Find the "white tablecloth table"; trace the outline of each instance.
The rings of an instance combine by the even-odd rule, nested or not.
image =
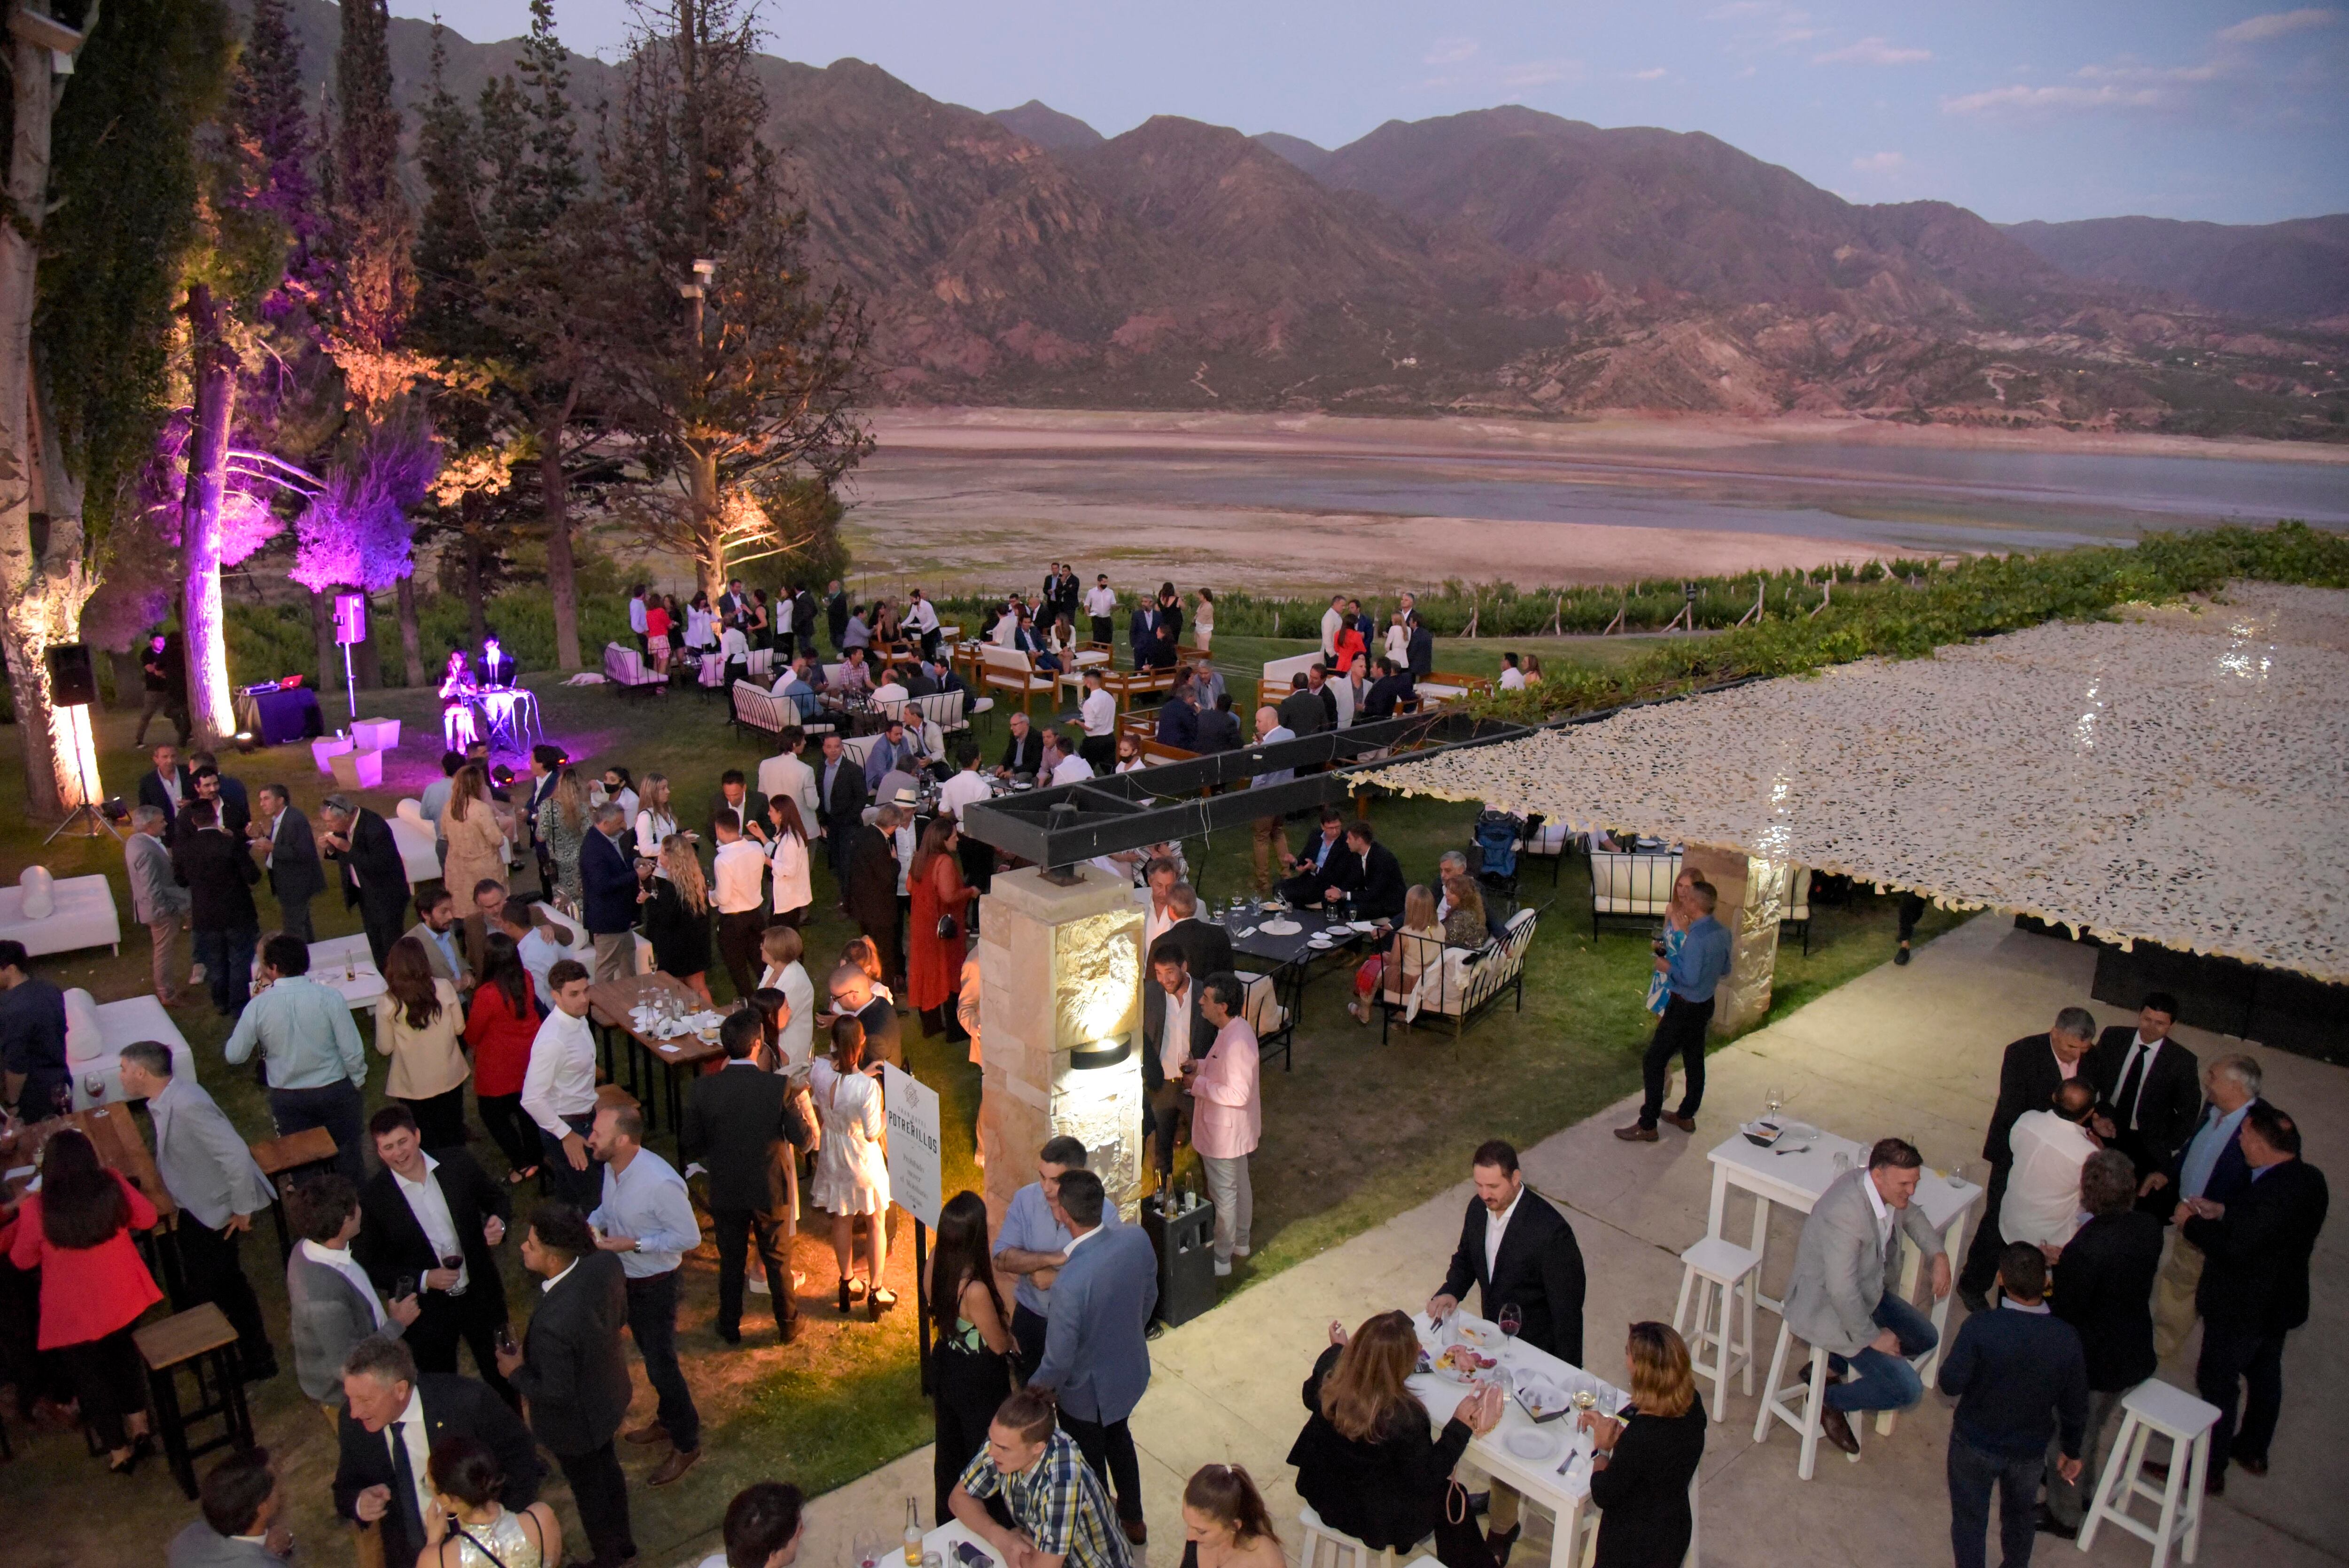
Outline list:
[[[925,1555],[934,1553],[939,1554],[945,1568],[964,1568],[954,1555],[956,1545],[968,1543],[986,1554],[995,1568],[1002,1568],[1002,1555],[991,1545],[957,1520],[950,1518],[924,1536],[922,1545]],[[885,1552],[884,1568],[896,1568],[888,1559],[894,1558],[902,1563],[902,1547],[891,1542]]]
[[[307,977],[340,994],[354,1012],[369,1011],[388,987],[376,965],[364,933],[315,942],[309,944],[310,966]]]
[[[1752,1193],[1755,1200],[1749,1247],[1766,1257],[1770,1206],[1776,1202],[1806,1216],[1827,1187],[1839,1175],[1835,1160],[1840,1153],[1850,1169],[1864,1169],[1869,1147],[1822,1130],[1806,1150],[1783,1153],[1754,1144],[1735,1131],[1710,1152],[1713,1173],[1707,1237],[1724,1238],[1724,1210],[1732,1186]],[[1983,1197],[1983,1188],[1953,1175],[1938,1175],[1930,1169],[1922,1172],[1914,1201],[1940,1235],[1953,1274],[1961,1264],[1967,1221]],[[1950,1295],[1932,1303],[1929,1315],[1939,1336],[1934,1349],[1920,1359],[1917,1369],[1929,1387],[1932,1385],[1941,1351],[1946,1346]],[[1904,1298],[1913,1300],[1924,1261],[1914,1245],[1903,1240],[1899,1290]],[[1891,1431],[1896,1414],[1883,1411],[1877,1421],[1879,1433]],[[1757,1295],[1760,1305],[1783,1315],[1782,1302]],[[1782,1138],[1781,1148],[1795,1140]]]
[[[1591,1449],[1587,1437],[1578,1435],[1574,1413],[1537,1424],[1514,1397],[1504,1401],[1502,1418],[1490,1432],[1472,1438],[1464,1457],[1478,1470],[1517,1491],[1528,1505],[1550,1513],[1554,1522],[1551,1568],[1578,1568],[1588,1496],[1588,1462],[1570,1463],[1567,1474],[1557,1473],[1570,1449],[1586,1460]],[[1610,1415],[1628,1403],[1628,1396],[1612,1385],[1533,1346],[1505,1338],[1495,1325],[1459,1310],[1452,1320],[1482,1334],[1481,1353],[1495,1357],[1513,1377],[1531,1372],[1568,1393],[1589,1387],[1599,1394],[1597,1408]],[[1442,1376],[1427,1372],[1411,1377],[1408,1384],[1440,1429],[1471,1390]],[[1536,1431],[1552,1439],[1550,1451],[1544,1457],[1522,1457],[1508,1447],[1512,1435]],[[1433,1354],[1439,1344],[1423,1312],[1413,1316],[1423,1347]]]

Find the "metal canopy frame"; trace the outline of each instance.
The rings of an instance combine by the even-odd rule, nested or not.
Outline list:
[[[1342,802],[1385,767],[1445,751],[1517,739],[1533,732],[1526,726],[1475,717],[1456,709],[1376,721],[1268,745],[1259,745],[971,804],[963,812],[962,830],[1006,853],[1054,871],[1101,856]],[[1266,772],[1312,769],[1279,784],[1250,789],[1247,781]]]

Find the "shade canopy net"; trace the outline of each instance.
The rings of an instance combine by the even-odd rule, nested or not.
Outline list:
[[[1713,845],[1925,894],[1947,905],[2009,910],[2123,944],[2139,940],[2349,981],[2349,593],[2240,583],[2210,604],[2129,611],[2116,623],[2053,624],[1902,662],[1873,660],[1621,713],[1500,745],[1398,765],[1378,775],[1382,786],[1565,821]]]

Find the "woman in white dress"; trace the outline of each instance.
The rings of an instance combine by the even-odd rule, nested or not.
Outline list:
[[[1203,654],[1210,653],[1214,624],[1216,601],[1211,591],[1203,587],[1198,593],[1193,624],[1194,637],[1197,650]]]
[[[785,1000],[785,1010],[780,1021],[775,1043],[779,1060],[775,1070],[795,1077],[810,1070],[817,1004],[812,983],[804,967],[802,937],[796,928],[772,924],[764,931],[761,941],[763,967],[758,989],[778,991]]]
[[[839,1274],[838,1305],[843,1315],[850,1310],[852,1254],[856,1217],[865,1215],[869,1274],[855,1281],[866,1294],[868,1319],[877,1321],[880,1313],[895,1305],[895,1294],[882,1287],[886,1261],[885,1212],[892,1198],[882,1143],[885,1122],[880,1086],[863,1066],[864,1030],[855,1018],[843,1016],[832,1025],[832,1054],[811,1065],[810,1088],[821,1125],[822,1141],[809,1195],[814,1206],[832,1216],[833,1241]]]
[[[808,833],[797,802],[789,796],[779,794],[768,799],[768,853],[772,871],[774,921],[795,927],[802,923],[812,902]]]
[[[663,773],[647,773],[637,792],[639,808],[635,819],[637,854],[644,859],[658,860],[664,840],[679,831],[673,814],[670,784]]]
[[[506,1510],[499,1499],[504,1483],[501,1467],[488,1443],[469,1435],[451,1435],[431,1446],[427,1470],[434,1504],[424,1511],[425,1540],[415,1568],[549,1568],[563,1562],[563,1531],[550,1505],[540,1501],[519,1511]]]

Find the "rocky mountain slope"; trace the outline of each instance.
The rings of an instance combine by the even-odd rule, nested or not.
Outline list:
[[[1899,419],[2343,437],[2349,335],[2306,307],[2343,269],[2295,250],[2307,286],[2197,293],[2147,263],[2116,272],[2112,246],[1998,227],[1945,202],[1857,206],[1706,135],[1591,126],[1516,107],[1384,126],[1341,150],[1162,116],[1112,139],[1037,101],[991,116],[936,100],[856,59],[818,68],[769,57],[762,65],[774,138],[793,160],[820,266],[862,290],[877,325],[876,394],[897,401],[1575,415],[1599,408],[1847,414]],[[510,67],[513,47],[450,36],[450,77],[461,94]],[[399,91],[419,97],[429,47],[425,23],[392,24]],[[338,14],[324,0],[298,6],[312,76],[328,73]],[[588,112],[612,90],[613,67],[576,59],[574,89]],[[2274,243],[2322,246],[2296,230]]]
[[[2184,302],[2221,313],[2286,321],[2349,320],[2349,212],[2264,225],[2231,225],[2140,217],[2007,225],[2004,232],[2071,276],[2159,291]]]

